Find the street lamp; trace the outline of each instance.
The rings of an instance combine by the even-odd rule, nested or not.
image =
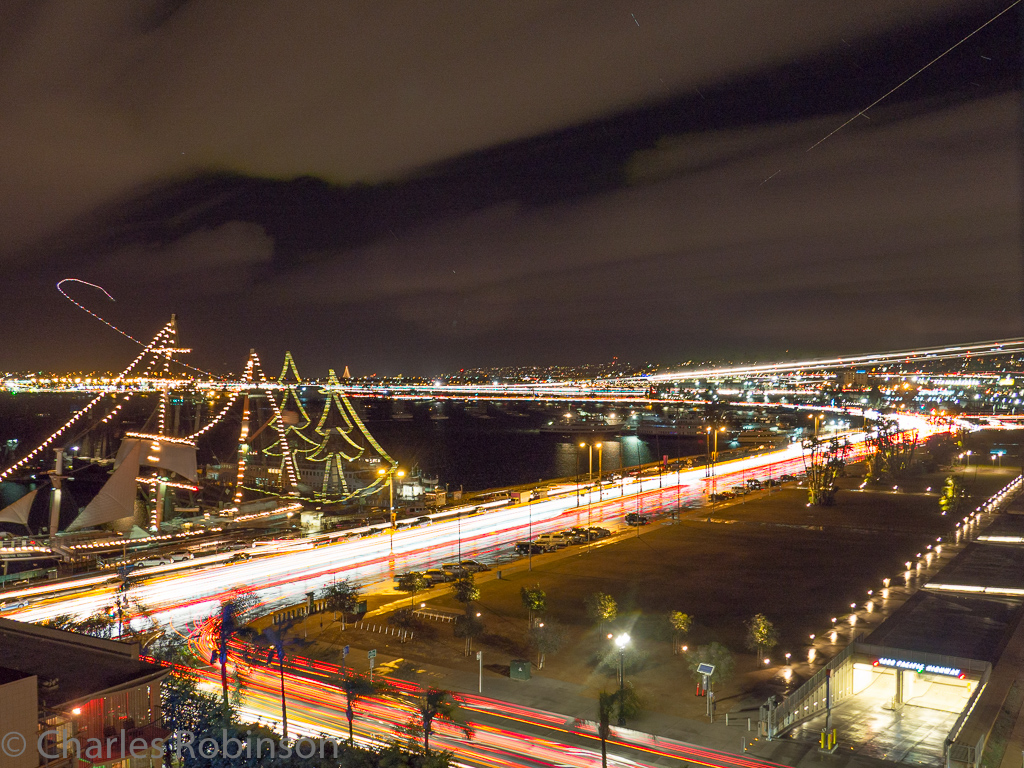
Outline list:
[[[579,450],[575,451],[576,469],[576,507],[578,508],[580,504],[580,484],[579,457]],[[582,447],[582,442],[579,446]]]
[[[619,650],[620,660],[620,687],[619,708],[618,727],[624,727],[626,723],[623,710],[624,696],[624,651],[630,641],[630,637],[628,633],[623,633],[616,637],[614,641]]]
[[[393,555],[393,538],[396,527],[396,514],[394,506],[393,491],[393,479],[396,474],[399,478],[403,478],[406,473],[402,470],[397,470],[393,467],[391,472],[384,468],[378,469],[378,475],[382,477],[387,476],[387,480],[389,492],[389,510],[391,526],[391,552]]]

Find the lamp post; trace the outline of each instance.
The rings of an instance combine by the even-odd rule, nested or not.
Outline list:
[[[619,650],[620,662],[620,668],[619,672],[620,684],[618,727],[622,727],[626,725],[623,709],[624,699],[624,651],[630,641],[630,637],[627,633],[623,633],[615,638],[615,643]]]
[[[599,461],[599,478],[598,482],[599,490],[599,504],[603,497],[601,486],[601,479],[603,476],[603,442],[592,443],[580,442],[578,448],[588,447],[588,484],[593,483],[593,451],[595,447],[598,449]],[[588,488],[588,528],[591,524],[592,504],[592,489]]]
[[[378,475],[382,477],[386,475],[388,484],[389,496],[389,511],[391,527],[390,528],[390,550],[393,555],[393,538],[396,527],[396,514],[394,506],[393,491],[393,479],[396,473],[399,478],[405,477],[405,472],[397,469],[393,467],[391,473],[386,469],[382,468],[378,470]]]
[[[580,505],[580,482],[579,459],[579,450],[575,451],[576,471],[576,507],[578,508]]]
[[[678,521],[681,510],[681,473],[679,461],[677,460],[675,467],[676,475],[675,479],[677,492],[677,504],[674,519]]]
[[[528,503],[528,570],[532,572],[532,558],[533,546],[534,546],[532,538],[532,492]]]

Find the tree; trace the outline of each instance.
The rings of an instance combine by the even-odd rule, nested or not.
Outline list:
[[[643,702],[631,684],[627,683],[621,689],[610,693],[603,691],[599,692],[598,709],[598,735],[601,740],[602,766],[607,767],[607,740],[610,735],[611,721],[613,714],[617,714],[617,719],[620,724],[627,718],[632,719],[639,715],[643,708]]]
[[[833,506],[838,488],[835,482],[840,473],[844,470],[847,456],[851,450],[848,441],[841,441],[837,437],[827,441],[816,438],[803,441],[803,457],[805,469],[809,503],[818,506]]]
[[[266,664],[270,665],[277,659],[279,667],[282,716],[282,732],[283,738],[287,739],[287,714],[284,671],[283,667],[288,643],[287,634],[297,620],[293,619],[282,623],[269,626],[259,635],[254,635],[252,639],[255,646],[266,652]]]
[[[910,468],[917,443],[917,430],[901,429],[897,421],[893,419],[880,418],[874,425],[874,431],[869,433],[868,444],[874,451],[867,461],[868,467],[867,480],[872,483],[889,482],[902,476]]]
[[[200,689],[198,680],[176,669],[161,683],[160,690],[162,706],[163,724],[174,733],[185,732],[196,735],[215,731],[231,722],[235,719],[234,709],[225,709],[221,700],[216,694]]]
[[[220,667],[224,707],[226,711],[230,707],[229,698],[227,668],[228,644],[234,636],[245,633],[243,613],[245,612],[246,600],[235,597],[222,603],[216,626],[216,645],[211,655],[210,664],[215,663],[219,661]]]
[[[415,595],[424,589],[428,586],[426,580],[422,574],[418,572],[413,571],[399,575],[396,580],[396,587],[399,591],[409,593],[411,597],[411,605],[414,605]]]
[[[335,611],[336,617],[339,612],[342,618],[342,629],[346,629],[346,622],[347,614],[355,613],[360,597],[360,592],[358,586],[352,584],[348,579],[327,586],[322,589],[319,596],[325,603],[327,610]]]
[[[420,625],[412,607],[409,608],[402,608],[397,610],[390,615],[387,620],[388,623],[406,631],[406,632],[415,630]],[[406,639],[406,635],[403,631],[400,641],[405,643]]]
[[[710,684],[723,682],[731,677],[734,671],[735,663],[731,652],[722,644],[715,642],[708,645],[699,647],[688,654],[687,660],[689,669],[692,675],[699,683],[704,676],[698,671],[699,664],[709,664],[715,667],[714,673],[710,677]]]
[[[430,687],[417,701],[417,707],[421,716],[423,732],[424,753],[429,754],[429,741],[434,721],[439,720],[460,728],[467,738],[472,738],[473,730],[465,719],[464,713],[458,701],[450,691]]]
[[[538,584],[532,587],[523,586],[520,591],[521,599],[524,606],[528,612],[529,625],[532,629],[534,623],[534,619],[537,614],[543,613],[546,609],[546,593]]]
[[[618,721],[621,725],[628,719],[632,720],[640,715],[644,708],[644,704],[643,700],[630,681],[626,681],[616,694],[617,701],[616,702],[618,714]]]
[[[673,654],[678,653],[677,646],[677,642],[680,637],[684,636],[689,632],[692,622],[692,617],[679,611],[671,611],[668,615],[668,622],[672,637],[672,644]]]
[[[483,624],[468,605],[465,613],[461,616],[457,617],[454,624],[454,633],[455,637],[461,637],[465,638],[466,642],[464,654],[468,656],[472,649],[472,640],[482,634],[484,630]]]
[[[85,619],[81,619],[71,614],[61,614],[43,622],[43,625],[57,629],[109,639],[112,635],[112,631],[116,621],[110,612],[98,611]]]
[[[354,717],[353,704],[361,698],[376,695],[395,695],[396,689],[385,680],[370,681],[367,677],[353,673],[343,677],[338,686],[346,696],[346,716],[348,720],[349,734],[349,743],[353,744],[353,721]]]
[[[955,517],[959,510],[960,505],[966,494],[962,478],[956,475],[952,475],[946,478],[941,496],[939,500],[939,505],[943,515],[952,513]]]
[[[609,693],[602,690],[599,694],[598,717],[598,734],[601,740],[602,768],[607,768],[607,740],[610,735],[610,729],[611,719],[616,707],[616,703],[618,698],[618,693]]]
[[[464,604],[468,615],[470,604],[479,599],[480,593],[479,589],[475,584],[474,574],[469,572],[463,572],[450,586],[450,593],[455,600]]]
[[[565,635],[561,627],[549,620],[531,627],[529,635],[531,647],[538,653],[538,669],[543,669],[546,655],[556,653],[564,641]]]
[[[615,620],[617,616],[617,604],[613,597],[605,593],[598,592],[592,594],[587,598],[585,603],[587,612],[591,619],[598,623],[602,632],[605,624]]]
[[[771,621],[759,612],[746,623],[747,633],[746,643],[748,648],[756,652],[759,665],[764,654],[769,651],[778,644],[778,632]]]

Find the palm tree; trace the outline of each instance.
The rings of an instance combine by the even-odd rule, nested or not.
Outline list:
[[[610,735],[610,723],[613,711],[615,710],[618,697],[618,692],[609,693],[603,691],[599,693],[599,705],[598,732],[601,742],[602,767],[607,768],[607,740]]]
[[[354,717],[353,704],[361,698],[374,695],[395,695],[396,689],[385,680],[370,681],[367,677],[353,673],[346,676],[339,682],[339,687],[346,696],[346,715],[348,720],[349,736],[349,744],[353,743],[353,721]]]
[[[461,728],[467,738],[471,738],[473,734],[473,728],[465,721],[464,713],[458,702],[450,691],[430,687],[418,700],[417,705],[422,719],[424,744],[424,753],[429,755],[429,739],[432,732],[432,724],[435,719],[446,722]]]
[[[241,618],[242,611],[240,605],[234,600],[228,600],[222,603],[217,630],[217,643],[211,655],[210,664],[215,663],[219,661],[225,711],[230,707],[229,701],[227,667],[228,646],[230,641],[233,637],[242,633],[245,628]]]
[[[296,618],[279,624],[267,627],[261,634],[257,634],[253,630],[246,628],[239,630],[237,633],[248,638],[259,652],[267,652],[266,664],[271,665],[276,658],[279,666],[282,715],[282,729],[283,737],[287,739],[287,713],[283,665],[286,654],[286,648],[289,643],[287,639],[287,633],[295,623]]]
[[[279,664],[282,717],[282,736],[286,741],[288,732],[285,687],[283,665],[285,657],[285,638],[288,630],[294,622],[290,621],[279,625],[267,627],[262,634],[263,645],[268,648],[267,662],[269,666],[277,658]]]

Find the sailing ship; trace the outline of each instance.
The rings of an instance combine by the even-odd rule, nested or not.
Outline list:
[[[178,346],[176,318],[172,318],[115,381],[117,391],[98,395],[43,443],[0,473],[0,481],[35,471],[47,448],[56,450],[55,468],[46,474],[49,485],[49,525],[31,529],[32,511],[44,502],[46,488],[35,488],[0,511],[0,522],[25,529],[28,535],[47,533],[49,551],[55,552],[95,530],[135,539],[177,531],[184,516],[200,527],[243,517],[246,506],[257,502],[267,515],[278,509],[298,509],[302,501],[351,500],[378,492],[388,483],[397,466],[366,428],[332,370],[327,385],[320,390],[325,406],[316,422],[309,417],[303,404],[302,382],[290,353],[276,383],[264,377],[256,352],[251,350],[242,386],[221,394],[228,401],[217,410],[217,388],[208,388],[209,395],[198,394],[195,380],[175,372],[176,356],[187,351]],[[84,506],[68,512],[67,481],[77,470],[67,474],[65,451],[95,429],[107,434],[113,425],[124,419],[129,401],[157,396],[157,405],[140,429],[123,429],[115,456],[107,455],[108,440],[93,440],[90,445],[103,454],[85,462],[107,473],[102,486]],[[230,430],[228,416],[240,406],[241,414],[236,462],[204,473],[197,464],[197,441],[218,425]],[[210,483],[230,495],[230,501],[203,499],[203,491],[211,491]],[[207,410],[207,424],[200,426],[200,413]]]

